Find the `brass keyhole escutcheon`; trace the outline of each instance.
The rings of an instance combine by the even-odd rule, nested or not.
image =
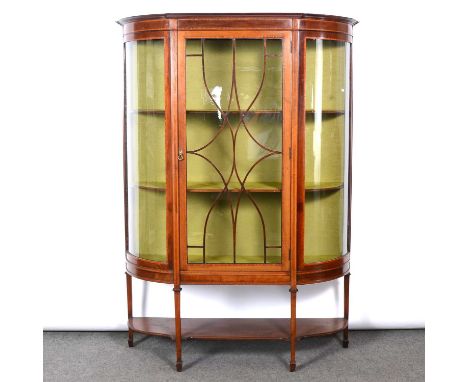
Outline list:
[[[184,155],[182,150],[180,149],[178,152],[178,156],[177,156],[179,161],[182,161],[184,159]]]

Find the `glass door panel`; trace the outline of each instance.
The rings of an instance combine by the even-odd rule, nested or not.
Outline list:
[[[283,89],[283,48],[281,39],[187,39],[185,56],[186,84],[186,158],[187,260],[189,264],[280,264],[282,260],[282,185]]]
[[[128,241],[128,250],[132,255],[146,259],[161,262],[167,262],[166,249],[166,182],[165,159],[165,94],[164,39],[128,42],[125,45],[126,57],[126,126],[127,148]]]
[[[305,96],[305,165],[304,242],[304,263],[313,263],[335,259],[345,254],[347,250],[347,214],[348,182],[349,102],[349,44],[339,41],[306,39]]]

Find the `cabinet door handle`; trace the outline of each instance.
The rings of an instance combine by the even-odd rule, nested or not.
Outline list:
[[[182,161],[184,159],[184,155],[182,150],[181,149],[178,151],[178,155],[177,157],[179,161]]]

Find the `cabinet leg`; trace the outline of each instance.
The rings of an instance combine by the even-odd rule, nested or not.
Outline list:
[[[129,329],[128,332],[128,346],[130,347],[134,347],[133,336],[134,333],[133,330]]]
[[[291,287],[289,291],[291,295],[291,307],[290,330],[290,372],[294,372],[296,368],[296,362],[295,358],[296,348],[296,296],[298,289]]]
[[[127,301],[128,317],[129,321],[133,316],[132,309],[132,277],[127,272],[126,274],[126,278],[127,296]],[[129,348],[134,346],[133,337],[133,332],[134,331],[129,328],[128,329],[128,344]]]
[[[175,286],[173,290],[174,291],[175,305],[175,330],[176,342],[176,370],[181,373],[182,369],[182,353],[181,344],[182,340],[181,335],[181,326],[180,303],[180,293],[182,289],[180,286]]]
[[[346,274],[344,278],[344,318],[348,321],[349,317],[349,288],[350,274]],[[343,331],[343,348],[348,348],[349,344],[348,333],[349,335],[348,325],[349,325],[347,321],[346,328]]]

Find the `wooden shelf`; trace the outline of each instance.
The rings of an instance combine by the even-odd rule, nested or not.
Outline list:
[[[199,182],[189,182],[187,186],[187,192],[200,193],[218,193],[222,191],[224,187],[222,183],[214,182],[205,183]],[[253,182],[248,184],[247,189],[250,192],[255,192],[259,193],[264,192],[281,192],[281,183],[273,182],[268,182],[263,183],[257,182]],[[165,191],[166,188],[164,183],[149,182],[147,183],[142,183],[138,184],[138,188],[147,190],[160,191]],[[231,182],[229,186],[229,192],[241,192],[240,184]]]
[[[223,110],[223,112],[231,114],[237,114],[241,113],[250,114],[281,114],[283,110],[251,110],[247,111],[243,110],[239,111],[240,110],[231,110],[229,111]],[[130,113],[136,113],[144,115],[164,114],[165,110],[158,109],[160,110],[135,110]],[[220,112],[216,109],[213,110],[205,109],[203,110],[186,110],[187,113],[211,114]]]
[[[321,112],[322,114],[335,115],[340,115],[345,114],[345,111],[343,110],[322,110]],[[317,111],[315,110],[306,110],[306,113],[311,114],[317,114]]]
[[[129,113],[135,114],[148,115],[163,115],[165,114],[165,110],[159,109],[158,110],[154,109],[151,109],[147,110],[134,110]]]
[[[307,183],[309,182],[305,183],[305,191],[308,192],[316,192],[329,191],[342,189],[345,185],[341,182],[331,182],[311,183]]]
[[[243,110],[239,111],[239,110],[224,110],[221,112],[231,114],[240,114],[238,113],[245,114],[280,114],[284,111],[280,110],[251,110],[247,111]],[[193,113],[208,114],[217,113],[220,111],[218,110],[186,110],[187,113]]]
[[[221,183],[212,182],[208,183],[196,182],[189,182],[187,185],[187,192],[198,193],[218,193],[222,191],[224,187]],[[246,190],[253,193],[277,193],[282,191],[281,187],[281,183],[275,182],[252,182],[247,185]],[[327,182],[323,183],[305,183],[305,192],[319,192],[343,189],[344,185],[343,183],[335,182]],[[142,183],[138,184],[138,188],[146,190],[157,191],[165,191],[166,187],[165,183],[147,182],[149,183]],[[241,189],[239,184],[230,183],[229,188],[229,192],[240,192]]]
[[[141,182],[137,185],[134,185],[134,187],[138,187],[138,188],[143,190],[158,191],[166,191],[166,184],[163,182]]]
[[[204,183],[200,182],[189,182],[187,185],[187,192],[208,192],[218,193],[222,191],[224,187],[222,183],[214,182],[208,182]],[[277,182],[251,182],[246,185],[246,189],[250,192],[260,193],[263,192],[281,192],[281,183]],[[240,192],[241,188],[239,183],[230,182],[228,186],[229,188],[229,192]]]
[[[181,323],[182,331],[182,338],[187,339],[214,340],[282,340],[289,341],[290,320],[286,318],[260,318],[255,319],[245,318],[228,319],[224,318],[183,318]],[[300,339],[308,337],[332,334],[343,330],[347,327],[348,323],[346,319],[342,318],[297,318],[297,331],[296,338]],[[136,317],[129,319],[128,324],[130,329],[143,334],[175,338],[174,318]]]
[[[247,114],[280,114],[284,111],[280,110],[250,110],[247,112],[242,110],[240,111],[236,110],[232,110],[228,111],[223,110],[223,112],[234,114],[244,113]],[[155,110],[135,110],[130,113],[136,113],[144,115],[151,115],[164,114],[166,110],[158,109],[159,110],[153,109]],[[340,115],[345,114],[345,110],[322,110],[320,113],[330,115]],[[186,110],[187,113],[194,113],[207,114],[218,113],[218,110],[211,110],[205,109],[207,110]],[[306,110],[306,113],[311,114],[315,114],[318,112],[314,110]]]

